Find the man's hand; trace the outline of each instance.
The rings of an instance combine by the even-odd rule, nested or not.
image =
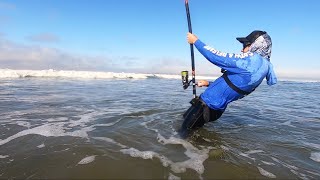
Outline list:
[[[209,86],[209,82],[205,80],[200,80],[199,82],[198,80],[197,86],[200,87],[205,86],[205,87]]]
[[[198,39],[196,36],[188,32],[187,35],[187,40],[189,44],[194,44]]]

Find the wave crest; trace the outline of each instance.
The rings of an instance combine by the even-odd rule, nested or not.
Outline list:
[[[175,75],[163,74],[154,74],[132,73],[126,73],[106,72],[84,71],[77,71],[71,70],[67,71],[63,70],[56,70],[52,69],[44,70],[18,70],[4,69],[0,69],[0,78],[28,78],[32,77],[41,78],[69,78],[92,79],[150,79],[154,78],[173,79],[181,79],[181,78],[180,74]],[[208,79],[214,79],[217,77],[211,77],[202,76],[197,78]]]

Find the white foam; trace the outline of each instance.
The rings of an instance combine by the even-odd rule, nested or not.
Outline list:
[[[95,137],[92,139],[102,140],[119,146],[124,149],[119,150],[124,154],[131,155],[129,156],[139,158],[146,159],[151,159],[155,158],[159,159],[163,166],[166,167],[170,166],[172,171],[176,173],[181,173],[185,172],[187,168],[193,169],[194,170],[201,174],[204,172],[204,168],[203,163],[208,157],[209,149],[204,150],[200,150],[196,148],[188,142],[177,138],[172,137],[168,139],[166,139],[159,134],[158,135],[158,141],[160,141],[165,144],[181,144],[188,150],[184,153],[191,158],[187,160],[182,162],[174,162],[165,156],[153,151],[141,151],[132,147],[130,148],[122,144],[117,142],[110,138],[104,137]]]
[[[6,155],[0,155],[0,159],[4,159],[10,156]]]
[[[91,156],[89,156],[84,158],[79,162],[77,163],[80,165],[82,165],[90,163],[94,161],[95,159],[95,155]]]
[[[17,125],[29,128],[31,127],[31,124],[29,122],[23,121],[17,121],[16,123]]]
[[[267,165],[276,165],[274,163],[265,161],[260,161],[263,163]]]
[[[297,170],[299,170],[299,168],[295,166],[285,163],[282,163],[284,166],[290,169]]]
[[[156,120],[154,119],[151,120],[146,122],[143,122],[139,124],[145,127],[145,128],[155,132],[158,133],[159,132],[158,129],[150,128],[149,128],[147,124],[151,123]]]
[[[103,124],[96,124],[93,126],[100,126],[109,127],[114,125],[121,121],[123,118],[118,119],[117,121],[109,123]]]
[[[272,157],[270,158],[276,162],[281,164],[281,162],[276,158]]]
[[[227,151],[231,150],[229,148],[223,145],[220,145],[220,146],[223,150]]]
[[[46,124],[44,125],[38,126],[34,128],[21,131],[16,134],[9,137],[3,140],[0,140],[0,145],[2,145],[6,143],[11,141],[12,140],[17,138],[20,137],[30,134],[36,134],[48,137],[51,136],[60,136],[65,133],[61,126],[63,125],[61,124],[54,124],[56,125],[50,124]]]
[[[174,162],[172,161],[168,158],[158,153],[151,151],[141,151],[134,148],[131,148],[121,149],[120,152],[127,154],[133,157],[139,157],[145,159],[150,159],[157,158],[161,161],[163,166],[166,167],[170,166],[172,171],[175,173],[181,173],[186,172],[187,168],[195,170],[199,175],[203,174],[204,170],[203,162],[209,157],[209,153],[210,149],[214,149],[212,147],[208,147],[205,149],[199,149],[195,147],[190,143],[184,140],[173,137],[171,137],[168,139],[165,138],[159,134],[158,135],[158,141],[163,144],[179,144],[186,148],[185,155],[190,158],[186,160],[181,162]],[[108,138],[102,138],[107,141],[114,142],[114,141]],[[101,138],[96,138],[99,139],[103,139]]]
[[[131,148],[127,149],[121,149],[120,152],[127,154],[133,157],[140,157],[144,159],[153,159],[153,157],[157,157],[162,163],[164,167],[168,167],[169,165],[173,163],[173,162],[164,156],[161,155],[155,152],[151,151],[140,151],[134,148]]]
[[[53,151],[54,153],[59,152],[64,152],[70,150],[70,148],[67,148],[65,149]],[[74,152],[74,154],[75,154],[75,153]]]
[[[113,140],[113,139],[105,137],[93,137],[93,139],[102,140],[107,142],[110,143],[120,146],[122,148],[126,148],[128,147],[124,145]]]
[[[147,78],[147,74],[126,73],[103,72],[83,71],[71,71],[55,70],[51,69],[47,70],[18,70],[4,69],[0,69],[0,78],[14,78],[35,77],[46,77],[44,78],[50,77],[57,78],[61,77],[66,78],[73,78],[94,79],[108,79],[117,78],[121,79],[130,78],[139,79],[143,79]]]
[[[71,120],[67,123],[69,123],[68,127],[74,127],[79,126],[83,127],[86,126],[86,123],[90,122],[95,120],[95,118],[93,118],[102,114],[98,112],[96,112],[95,111],[90,113],[84,114],[83,114],[79,116],[81,118],[78,120]]]
[[[134,148],[131,148],[127,149],[122,149],[121,152],[125,153],[123,154],[128,154],[133,157],[140,157],[144,159],[152,159],[153,157],[158,155],[157,153],[150,151],[140,151]]]
[[[76,120],[69,120],[69,118],[65,117],[54,118],[48,119],[51,121],[50,122],[46,120],[46,124],[45,124],[24,130],[2,140],[0,138],[0,146],[20,137],[31,134],[35,134],[44,136],[49,137],[53,137],[70,136],[84,138],[88,139],[88,132],[95,130],[95,125],[88,126],[88,123],[90,123],[96,120],[95,116],[99,116],[105,114],[105,112],[98,112],[94,111],[86,114],[80,115],[79,116],[80,119]],[[17,121],[19,125],[29,126],[30,124],[26,123],[23,121]],[[72,129],[77,129],[73,131],[72,130]],[[59,122],[62,121],[64,122]]]
[[[320,162],[320,152],[312,152],[310,158],[311,159],[314,161],[319,162]]]
[[[304,142],[304,144],[312,148],[314,148],[320,150],[320,144],[316,144],[312,143]]]
[[[62,121],[66,121],[69,119],[66,117],[59,117],[57,118],[50,118],[45,121],[50,122],[57,122]]]
[[[260,167],[257,167],[261,175],[265,176],[269,178],[275,178],[277,177],[273,174],[267,171]]]
[[[95,129],[91,127],[87,127],[80,129],[82,130],[78,130],[71,132],[66,132],[64,126],[67,123],[59,122],[57,123],[53,123],[55,124],[50,123],[42,125],[29,129],[24,130],[17,133],[3,140],[0,140],[0,146],[9,142],[14,139],[27,135],[32,134],[43,135],[41,136],[51,137],[72,136],[77,137],[88,138],[88,136],[87,132],[90,131],[94,130]]]
[[[36,146],[39,148],[44,148],[46,146],[43,144]]]
[[[247,126],[252,127],[259,127],[259,125],[251,124],[247,124]]]
[[[306,173],[307,172],[314,175],[319,176],[320,176],[320,174],[316,172],[308,171],[307,169]]]
[[[75,137],[88,138],[88,133],[86,133],[94,130],[96,129],[91,126],[90,127],[86,127],[79,130],[78,130],[71,132],[67,132],[61,135],[62,136],[71,136]]]
[[[250,157],[249,154],[244,153],[240,153],[238,154],[244,157],[248,158],[252,160],[255,160],[255,158]]]
[[[290,169],[290,173],[291,172],[296,175],[299,176],[299,173],[297,171]]]
[[[299,168],[293,165],[291,165],[287,163],[281,161],[276,158],[272,157],[271,158],[271,159],[287,168],[292,172],[296,174],[298,176],[300,177],[298,178],[304,179],[304,174],[298,173],[299,169]]]
[[[262,150],[250,150],[244,153],[239,153],[239,155],[246,157],[252,160],[256,160],[256,159],[249,156],[249,155],[259,153],[265,152]]]
[[[185,155],[191,159],[182,162],[178,162],[171,164],[171,168],[173,172],[177,173],[181,173],[186,171],[186,168],[192,169],[196,171],[199,175],[203,174],[205,167],[204,169],[203,162],[210,156],[208,155],[210,150],[214,148],[208,147],[204,149],[199,149],[195,147],[190,143],[182,139],[174,138],[176,137],[171,137],[168,139],[165,138],[159,134],[158,135],[158,141],[163,144],[179,144],[183,146],[186,150]]]
[[[244,153],[249,154],[261,153],[265,151],[262,150],[251,150]]]
[[[161,78],[170,79],[181,79],[181,75],[175,75],[161,74],[154,74],[153,77]]]
[[[140,157],[144,159],[149,159],[158,158],[162,163],[164,167],[168,167],[171,163],[172,164],[174,163],[166,157],[155,152],[151,151],[140,151],[134,148],[129,148],[126,146],[113,140],[113,139],[105,137],[95,137],[92,139],[102,140],[119,146],[124,149],[119,150],[124,154],[127,154],[131,156],[132,157]]]
[[[304,180],[308,180],[311,178],[308,178],[306,174],[300,173],[294,170],[290,170],[293,174],[297,175],[300,179]]]
[[[212,143],[213,141],[207,138],[203,138],[204,141]]]
[[[48,78],[69,78],[92,79],[115,79],[113,78],[120,79],[145,79],[149,77],[152,77],[168,79],[181,79],[181,75],[179,74],[156,74],[134,73],[126,73],[106,72],[84,71],[77,71],[71,70],[67,71],[61,70],[55,70],[51,69],[45,70],[20,70],[4,69],[0,69],[0,78],[23,78],[27,77]],[[197,76],[197,78],[202,79],[215,79],[218,77],[212,76]]]

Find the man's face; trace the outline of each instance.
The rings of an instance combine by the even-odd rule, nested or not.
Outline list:
[[[249,51],[250,44],[248,45],[244,45],[243,50],[242,48],[241,52],[246,53]]]

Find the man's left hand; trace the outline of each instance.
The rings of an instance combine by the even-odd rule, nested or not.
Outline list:
[[[189,44],[193,44],[198,40],[197,36],[196,36],[193,34],[189,32],[187,34],[187,40]]]

